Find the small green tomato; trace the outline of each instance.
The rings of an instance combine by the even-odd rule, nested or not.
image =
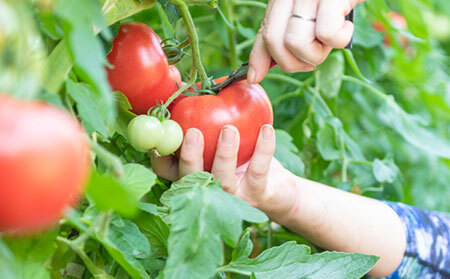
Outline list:
[[[140,115],[131,120],[128,126],[128,135],[130,143],[135,150],[142,152],[146,152],[153,148],[155,148],[161,140],[163,135],[163,129],[160,121],[156,118],[152,116],[144,115]]]
[[[161,124],[162,126],[163,136],[156,148],[160,156],[165,156],[174,153],[180,146],[182,142],[183,138],[183,131],[179,124],[172,120],[164,120]]]

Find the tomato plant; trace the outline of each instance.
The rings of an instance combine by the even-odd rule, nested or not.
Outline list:
[[[87,141],[81,125],[67,113],[62,110],[41,102],[26,102],[17,100],[0,93],[0,137],[1,141],[0,150],[0,180],[2,185],[0,189],[0,231],[7,231],[19,233],[27,233],[41,230],[57,223],[67,206],[74,206],[81,197],[83,191],[90,166]]]
[[[208,95],[187,97],[178,102],[172,109],[172,119],[179,123],[185,132],[188,128],[197,128],[203,133],[205,145],[203,154],[205,170],[210,171],[211,169],[217,142],[221,129],[226,125],[232,125],[236,126],[240,133],[241,138],[238,156],[238,166],[248,162],[253,152],[260,129],[264,124],[273,124],[273,119],[272,108],[268,97],[263,88],[258,85],[249,85],[245,80],[225,88],[216,96]]]
[[[273,123],[277,139],[275,157],[288,170],[299,176],[368,197],[402,202],[429,209],[449,212],[450,136],[449,66],[446,59],[450,54],[450,7],[448,0],[369,0],[356,6],[352,50],[334,50],[316,71],[305,73],[285,73],[275,66],[259,85],[248,85],[245,81],[231,85],[216,95],[211,90],[212,80],[218,83],[247,60],[267,5],[266,0],[126,0],[114,1],[106,0],[22,1],[0,0],[0,92],[9,92],[0,96],[0,279],[113,278],[132,279],[288,278],[294,269],[309,278],[327,278],[331,267],[344,279],[360,278],[375,264],[376,258],[368,255],[326,252],[280,225],[270,222],[265,214],[221,190],[219,181],[206,171],[188,175],[173,183],[154,174],[148,151],[153,149],[161,155],[171,154],[181,142],[184,131],[191,127],[199,128],[205,136],[205,169],[209,170],[220,128],[227,123],[237,126],[241,135],[239,164],[245,163],[251,156],[257,134],[263,124]],[[314,260],[314,271],[308,270]]]

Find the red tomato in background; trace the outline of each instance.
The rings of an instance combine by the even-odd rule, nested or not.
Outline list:
[[[181,87],[182,82],[181,75],[179,71],[175,65],[170,65],[169,68],[169,75],[172,80],[175,81],[179,88],[180,87]]]
[[[404,17],[400,14],[396,12],[388,12],[387,16],[395,27],[401,30],[405,30],[408,28],[407,23]],[[383,22],[377,20],[373,22],[372,26],[376,31],[381,32],[385,32],[387,28]],[[407,47],[409,43],[408,37],[401,35],[399,37],[400,43],[401,43],[403,47]],[[384,37],[384,44],[388,46],[392,45],[392,39],[388,33]]]
[[[66,207],[75,205],[83,191],[90,167],[88,143],[82,128],[78,121],[68,113],[60,109],[41,102],[29,102],[21,101],[0,93],[0,231],[6,231],[14,233],[26,233],[38,231],[53,225],[58,221]]]
[[[161,40],[152,28],[142,23],[133,22],[121,25],[118,35],[113,41],[112,51],[108,54],[107,58],[109,62],[115,68],[111,69],[107,68],[108,79],[113,90],[121,91],[128,99],[132,107],[132,111],[137,114],[145,114],[149,108],[165,101],[177,90],[178,77],[176,77],[176,81],[172,80],[175,70],[179,73],[175,66],[170,71],[167,59],[160,44]]]
[[[270,100],[262,87],[256,84],[250,85],[245,81],[241,81],[226,88],[217,95],[188,96],[179,101],[173,108],[171,112],[171,119],[179,123],[185,133],[190,128],[197,128],[203,133],[205,145],[204,152],[204,170],[211,171],[217,143],[221,129],[226,125],[230,124],[235,126],[240,132],[240,146],[237,167],[249,161],[253,153],[260,128],[264,125],[273,123],[273,114]]]

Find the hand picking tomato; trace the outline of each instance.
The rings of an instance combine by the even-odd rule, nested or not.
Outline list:
[[[161,40],[152,28],[142,23],[133,22],[121,25],[118,35],[113,41],[112,51],[108,54],[107,58],[109,62],[113,67],[112,69],[107,68],[108,79],[113,90],[121,91],[128,99],[132,107],[132,111],[138,114],[145,114],[150,108],[166,101],[177,89],[178,78],[176,73],[180,74],[174,65],[170,71],[167,59],[160,44]],[[172,78],[172,75],[176,77],[175,82]]]
[[[173,108],[171,112],[171,119],[179,123],[185,133],[190,128],[197,128],[203,133],[205,145],[204,150],[204,169],[209,172],[211,169],[218,139],[222,128],[228,124],[234,125],[240,131],[240,146],[237,165],[239,166],[249,161],[253,153],[260,128],[265,124],[273,124],[273,114],[271,104],[269,99],[263,88],[259,85],[255,84],[250,85],[245,81],[241,81],[227,87],[216,95],[189,96],[179,101]]]
[[[0,231],[22,234],[42,230],[56,223],[67,206],[74,206],[83,191],[90,166],[88,143],[82,128],[78,121],[68,113],[60,109],[41,102],[27,102],[14,99],[7,95],[0,93]]]

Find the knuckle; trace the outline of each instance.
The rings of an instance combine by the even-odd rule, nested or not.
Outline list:
[[[251,175],[255,180],[259,180],[263,179],[267,176],[268,170],[264,168],[259,166],[255,166],[251,171]]]
[[[234,153],[235,153],[233,149],[225,148],[217,151],[215,155],[215,159],[223,161],[226,161],[232,159],[234,157]]]
[[[298,40],[298,37],[295,37],[295,35],[291,33],[287,33],[284,39],[284,42],[287,48],[297,51],[301,51],[302,50],[301,45],[302,47],[302,42]]]
[[[267,45],[274,45],[277,39],[276,38],[276,33],[270,29],[265,28],[262,32],[262,36],[264,41]]]
[[[324,43],[329,43],[334,41],[334,34],[336,34],[337,33],[333,30],[323,28],[319,28],[316,32],[317,32],[316,35],[319,40]]]

